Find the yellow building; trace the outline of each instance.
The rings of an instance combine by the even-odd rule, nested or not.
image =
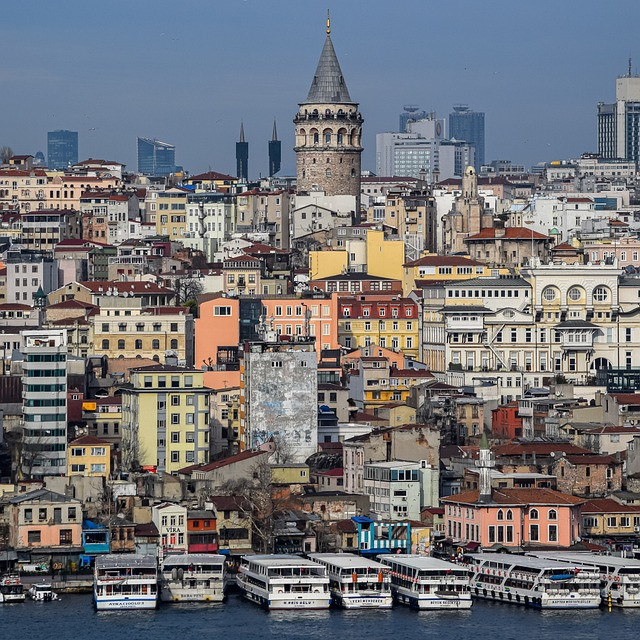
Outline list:
[[[284,463],[282,464],[271,464],[271,479],[273,484],[282,485],[307,484],[311,481],[308,465],[301,463],[297,464],[291,463]]]
[[[211,390],[203,385],[204,372],[166,365],[158,365],[130,370],[130,385],[122,389],[122,466],[126,471],[138,466],[148,469],[172,473],[188,465],[208,462],[210,449],[209,402]]]
[[[162,192],[158,193],[156,199],[156,230],[159,235],[168,236],[172,240],[184,239],[187,227],[186,216],[186,212],[189,190],[176,187]]]
[[[111,444],[104,440],[88,435],[76,439],[70,443],[68,449],[67,476],[103,477],[108,478],[111,472]]]
[[[340,345],[348,349],[356,349],[374,344],[400,352],[417,359],[419,348],[418,340],[419,330],[418,306],[413,300],[396,296],[367,294],[356,297],[339,296],[338,301],[338,340]]]
[[[377,407],[376,414],[378,417],[384,419],[390,427],[406,424],[412,424],[416,422],[416,409],[405,404],[395,402]]]
[[[403,294],[408,295],[413,289],[420,289],[420,282],[451,280],[464,280],[484,276],[495,276],[508,273],[508,269],[493,269],[468,257],[462,256],[445,256],[427,253],[418,259],[402,265]]]
[[[328,277],[344,273],[348,270],[348,255],[347,251],[341,250],[331,250],[327,251],[309,251],[309,271],[311,280]]]
[[[389,278],[398,280],[402,280],[404,255],[404,241],[397,239],[386,239],[383,231],[369,230],[366,235],[367,251],[367,272],[369,275]]]

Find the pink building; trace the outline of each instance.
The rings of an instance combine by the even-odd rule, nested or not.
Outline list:
[[[442,499],[445,510],[445,534],[455,545],[462,546],[475,542],[475,547],[489,548],[495,546],[516,547],[520,546],[566,548],[576,543],[579,536],[579,507],[585,500],[555,490],[541,489],[493,489],[489,495],[481,495],[479,491],[473,490]]]
[[[10,499],[10,520],[9,531],[10,547],[17,549],[45,549],[51,553],[69,553],[81,551],[82,545],[82,505],[79,501],[45,489],[41,489],[22,494]]]
[[[640,240],[634,236],[625,236],[610,239],[591,242],[586,240],[583,245],[585,261],[590,262],[601,262],[607,259],[617,258],[618,265],[621,269],[627,266],[637,266],[640,254]],[[618,221],[613,221],[609,224],[617,223],[622,225],[626,224]]]

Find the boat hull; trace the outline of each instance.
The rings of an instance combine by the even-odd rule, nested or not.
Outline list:
[[[178,588],[169,588],[163,587],[161,591],[160,598],[162,602],[174,603],[185,602],[223,602],[225,595],[223,589],[207,590],[194,590]]]
[[[362,608],[367,609],[382,609],[391,608],[393,605],[393,599],[391,595],[369,596],[346,596],[333,592],[333,603],[345,609],[358,609]]]
[[[532,595],[525,593],[494,591],[487,590],[485,595],[480,588],[477,593],[473,593],[474,598],[525,606],[541,609],[590,609],[599,607],[601,600],[600,596],[574,598],[568,597],[546,596],[539,597],[539,594]]]
[[[435,610],[440,609],[459,610],[470,609],[472,605],[471,597],[467,594],[462,597],[450,597],[452,598],[439,597],[421,596],[398,589],[394,591],[394,596],[397,602],[420,610]]]
[[[268,593],[261,589],[256,588],[250,584],[246,584],[239,580],[238,585],[243,592],[245,598],[269,610],[304,609],[314,610],[328,609],[331,603],[331,598],[329,593],[289,594],[278,594]]]
[[[150,610],[156,609],[157,605],[157,600],[155,595],[145,597],[137,596],[133,597],[105,598],[94,599],[96,610],[100,611],[113,610],[127,610],[131,609]]]

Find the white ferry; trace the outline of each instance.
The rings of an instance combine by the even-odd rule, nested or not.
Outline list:
[[[346,608],[391,608],[393,603],[390,586],[389,568],[381,563],[348,553],[335,554],[329,553],[318,553],[308,555],[312,560],[326,567],[330,583],[330,589],[333,603]]]
[[[94,578],[94,601],[97,610],[140,609],[155,609],[157,604],[157,590],[158,574],[156,557],[148,555],[120,555],[110,554],[97,557],[95,561]]]
[[[218,554],[183,554],[165,556],[160,573],[161,581],[160,597],[163,602],[222,602],[225,597],[227,588],[227,578],[225,556]]]
[[[610,594],[612,606],[631,608],[640,607],[640,560],[633,558],[624,558],[616,556],[608,556],[579,552],[541,552],[533,554],[539,557],[552,558],[556,560],[569,563],[575,566],[596,568],[599,573],[601,594],[603,602],[607,604]]]
[[[328,577],[325,567],[313,561],[294,555],[266,555],[244,556],[237,577],[237,584],[246,598],[268,609],[327,609],[331,602]]]
[[[597,608],[600,602],[599,574],[595,571],[551,559],[498,553],[484,553],[465,555],[472,572],[471,579],[472,595],[481,598],[531,606],[544,609],[569,608]]]
[[[16,575],[7,575],[0,578],[0,603],[25,602],[26,595],[20,577]]]
[[[381,558],[381,562],[389,568],[391,573],[391,587],[393,595],[398,602],[420,609],[469,609],[472,604],[469,582],[469,571],[467,567],[430,557],[414,555],[395,555]]]

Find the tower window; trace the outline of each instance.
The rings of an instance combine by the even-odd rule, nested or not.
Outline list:
[[[319,135],[316,131],[316,133],[314,133],[314,144],[318,144],[319,142]]]
[[[351,177],[355,177],[356,176],[356,172],[355,169],[352,168],[351,171]]]
[[[325,176],[328,178],[332,177],[331,176],[331,170],[329,169],[327,169],[325,173]]]
[[[331,142],[331,134],[330,132],[326,132],[325,135],[325,142],[326,144],[330,144]]]

